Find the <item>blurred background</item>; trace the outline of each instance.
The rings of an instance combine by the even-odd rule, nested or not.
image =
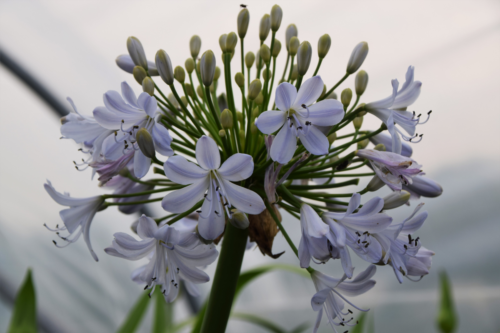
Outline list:
[[[314,51],[309,76],[317,63],[317,39],[327,32],[332,38],[332,46],[319,72],[328,88],[342,78],[351,51],[358,42],[367,41],[371,51],[362,67],[370,76],[368,88],[361,101],[368,102],[386,97],[391,91],[390,79],[397,78],[402,84],[408,65],[415,65],[415,78],[423,82],[421,97],[411,108],[420,113],[433,109],[431,121],[417,130],[425,134],[422,142],[414,145],[414,159],[424,166],[424,171],[445,189],[438,199],[423,199],[429,217],[418,234],[425,246],[436,252],[431,273],[418,283],[407,281],[400,285],[390,267],[378,267],[376,287],[367,294],[351,299],[358,306],[372,309],[376,332],[436,332],[435,321],[438,305],[438,272],[446,269],[453,284],[459,320],[459,332],[497,332],[500,328],[500,260],[500,226],[500,139],[500,1],[413,1],[289,1],[278,3],[285,14],[277,38],[283,43],[276,74],[281,75],[286,57],[284,42],[285,28],[291,23],[297,24],[299,41],[311,41]],[[90,177],[90,170],[78,173],[71,162],[81,158],[74,141],[60,140],[59,119],[47,105],[4,67],[0,67],[0,227],[0,332],[6,330],[11,316],[12,299],[28,267],[33,268],[39,313],[59,332],[114,332],[143,290],[129,279],[132,269],[141,264],[107,256],[102,250],[110,244],[114,232],[130,232],[130,225],[138,216],[124,216],[113,207],[97,215],[91,229],[92,242],[101,261],[94,262],[82,240],[62,250],[52,244],[53,234],[41,226],[60,223],[58,212],[62,209],[45,192],[42,185],[48,178],[59,192],[67,191],[77,198],[104,193]],[[0,0],[0,48],[28,71],[69,108],[64,98],[71,96],[81,113],[90,115],[95,106],[103,105],[102,94],[108,90],[119,90],[121,81],[127,80],[139,93],[140,89],[133,78],[115,65],[115,57],[126,52],[126,37],[135,36],[141,40],[150,60],[161,47],[168,52],[174,66],[183,64],[189,56],[189,38],[196,33],[203,39],[202,52],[210,48],[220,54],[218,39],[221,34],[236,30],[236,16],[240,10],[239,3],[226,1],[44,1]],[[305,322],[313,324],[316,316],[309,305],[314,288],[310,280],[278,270],[257,279],[243,293],[234,306],[235,311],[251,313],[270,319],[288,329]],[[245,0],[251,15],[249,31],[245,40],[245,51],[258,51],[258,21],[275,3]],[[276,262],[255,250],[246,252],[242,270]],[[274,252],[287,251],[278,261],[299,265],[280,233],[275,239]],[[284,225],[298,245],[300,237],[299,222],[284,214]],[[232,319],[227,332],[261,332],[257,327]],[[190,316],[185,299],[181,298],[175,304],[175,318],[179,321]],[[342,276],[340,262],[331,262],[320,267],[323,272],[336,276]],[[415,204],[388,212],[400,222],[414,210]],[[378,119],[366,116],[363,129],[376,129],[379,125]],[[149,331],[152,314],[151,308],[139,331]],[[354,75],[336,89],[354,88]],[[237,50],[233,63],[233,74],[241,69]],[[367,263],[355,260],[356,272],[362,271]],[[208,284],[201,286],[203,301],[210,289]],[[383,197],[389,193],[386,187],[375,194]],[[163,215],[160,206],[150,206],[159,215]],[[330,328],[323,322],[320,332],[329,332]],[[212,277],[216,264],[206,269]]]

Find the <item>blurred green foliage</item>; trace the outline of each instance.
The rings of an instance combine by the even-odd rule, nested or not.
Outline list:
[[[440,286],[441,302],[440,307],[437,318],[437,325],[440,331],[444,333],[453,333],[457,329],[458,323],[458,317],[455,308],[452,291],[452,287],[450,281],[446,272],[442,271],[440,274]]]
[[[32,278],[32,274],[31,269],[28,268],[25,279],[18,292],[16,298],[10,324],[8,331],[10,333],[33,333],[37,332],[36,311],[36,296]]]

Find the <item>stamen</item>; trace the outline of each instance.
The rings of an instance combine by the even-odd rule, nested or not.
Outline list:
[[[307,118],[308,118],[310,114],[309,108],[304,104],[300,105],[307,110],[307,116],[304,117]]]

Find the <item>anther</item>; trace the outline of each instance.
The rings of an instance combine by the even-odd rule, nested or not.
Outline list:
[[[354,313],[349,309],[348,308],[348,312],[352,314]]]
[[[155,281],[156,279],[156,277],[154,277],[153,276],[152,281]]]
[[[57,245],[57,244],[55,240],[51,241],[55,244],[54,245],[58,246]]]
[[[409,233],[408,236],[409,244],[411,244],[412,240],[411,236]]]
[[[146,285],[144,288],[145,291],[147,289],[149,285]]]

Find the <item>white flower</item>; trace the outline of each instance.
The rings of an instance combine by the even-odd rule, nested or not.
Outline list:
[[[137,99],[131,87],[125,81],[121,84],[123,99],[117,91],[109,91],[105,93],[103,98],[105,107],[97,107],[93,112],[95,118],[99,124],[105,128],[115,131],[115,134],[107,137],[103,143],[103,153],[106,160],[116,160],[127,153],[134,152],[134,173],[137,178],[142,178],[148,172],[151,163],[151,159],[145,156],[139,148],[136,142],[135,135],[139,129],[144,128],[152,135],[155,150],[165,156],[169,156],[173,155],[173,151],[170,146],[172,139],[167,129],[162,125],[158,123],[156,119],[160,114],[155,97],[145,92],[141,93]]]
[[[396,191],[402,190],[403,185],[412,184],[414,175],[415,176],[422,174],[421,167],[417,162],[410,158],[395,153],[368,149],[362,149],[357,151],[356,155],[369,160],[370,164],[378,177],[392,189]]]
[[[261,213],[265,208],[262,198],[254,192],[245,188],[236,185],[232,183],[246,179],[252,176],[254,165],[251,155],[237,153],[233,155],[220,166],[220,152],[214,140],[206,136],[201,136],[196,145],[196,158],[199,166],[188,161],[183,157],[178,155],[168,158],[164,165],[165,175],[174,182],[188,186],[182,189],[169,193],[162,201],[162,207],[167,211],[175,213],[182,213],[193,207],[199,201],[205,197],[199,219],[199,233],[204,239],[211,240],[215,239],[223,232],[225,224],[224,207],[229,217],[231,214],[229,210],[232,206],[245,213],[256,215]]]
[[[368,268],[352,280],[345,282],[346,274],[340,279],[336,279],[326,275],[318,271],[314,271],[311,276],[317,292],[311,299],[311,305],[314,311],[318,312],[317,319],[312,333],[316,333],[320,324],[323,312],[325,310],[330,326],[337,333],[336,326],[355,326],[350,323],[354,318],[345,318],[353,313],[349,308],[346,313],[342,311],[346,303],[358,310],[363,311],[368,311],[357,307],[346,299],[343,295],[350,296],[356,296],[365,293],[375,285],[376,281],[369,279],[376,273],[376,267],[371,264]]]
[[[296,149],[296,137],[299,137],[305,148],[314,155],[323,155],[328,153],[329,145],[327,137],[317,128],[312,125],[327,126],[335,125],[340,122],[344,115],[343,105],[338,101],[333,99],[328,99],[315,103],[322,93],[324,85],[320,76],[316,76],[305,81],[298,92],[294,86],[289,83],[281,83],[276,89],[276,105],[280,111],[266,111],[261,114],[256,121],[256,125],[262,133],[271,134],[279,130],[272,145],[270,153],[273,160],[283,164],[288,163],[292,158]]]
[[[77,241],[81,234],[83,233],[84,239],[94,260],[98,261],[98,258],[92,248],[89,233],[91,223],[94,216],[103,203],[104,201],[103,196],[96,196],[88,198],[71,198],[68,193],[62,194],[56,191],[49,180],[46,185],[44,183],[44,188],[52,198],[54,200],[61,205],[71,207],[60,211],[60,216],[63,221],[65,226],[60,228],[56,226],[56,229],[51,229],[46,226],[49,230],[54,231],[58,234],[61,239],[68,243],[60,247],[54,240],[56,246],[61,248]],[[68,236],[63,236],[59,235],[59,231],[65,231],[67,230],[69,234]]]
[[[178,294],[178,288],[179,278],[198,284],[208,282],[210,276],[196,267],[202,267],[212,263],[216,258],[218,253],[214,246],[200,244],[199,241],[193,243],[194,238],[190,237],[193,231],[182,225],[178,228],[166,224],[159,227],[153,219],[143,215],[139,221],[137,232],[141,240],[137,240],[133,237],[124,233],[115,233],[112,246],[105,249],[107,254],[130,260],[137,260],[151,256],[149,264],[134,273],[133,280],[147,282],[146,289],[152,289],[150,295],[152,294],[156,285],[161,286],[166,302],[172,302]],[[191,244],[185,241],[189,240]]]

